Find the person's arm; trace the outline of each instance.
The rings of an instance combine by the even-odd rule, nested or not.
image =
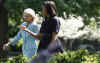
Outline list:
[[[30,31],[30,30],[25,27],[27,26],[21,26],[23,25],[19,26],[20,29],[25,31],[32,35],[34,37],[38,39],[41,39],[41,33],[38,33],[38,34]]]
[[[15,45],[18,41],[19,39],[20,41],[21,35],[21,29],[14,38],[14,39],[9,42],[8,44]]]
[[[55,41],[57,37],[57,35],[59,32],[60,26],[60,22],[56,19],[52,19],[54,20],[50,22],[52,23],[50,29],[52,32],[52,34],[51,43],[57,42]]]
[[[15,45],[21,37],[21,31],[19,31],[15,37],[14,38],[14,39],[7,43],[3,45],[3,49],[5,50],[8,49],[9,45]]]
[[[32,32],[26,28],[23,30],[27,32],[30,34],[34,37],[38,39],[41,39],[41,33],[37,33],[39,34]]]
[[[52,32],[52,34],[51,43],[55,42],[55,41],[57,37],[57,33],[56,32]]]

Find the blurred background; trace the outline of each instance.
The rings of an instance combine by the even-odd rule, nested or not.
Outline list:
[[[50,63],[90,63],[100,63],[100,0],[52,0],[55,1],[57,8],[57,17],[58,15],[61,21],[61,26],[60,31],[58,35],[58,36],[62,43],[64,47],[65,51],[64,53],[56,55],[53,59],[50,60]],[[2,41],[0,41],[1,45],[13,39],[13,38],[17,33],[19,29],[18,26],[19,25],[24,22],[23,17],[23,13],[24,9],[29,8],[30,8],[34,9],[39,20],[37,21],[39,28],[43,19],[42,12],[41,14],[42,8],[42,4],[44,0],[0,0],[0,28],[2,32],[0,35]],[[14,63],[14,62],[19,63],[25,62],[26,59],[21,55],[21,50],[22,38],[15,47],[10,47],[8,51],[6,51],[0,50],[0,59],[1,63],[5,62]],[[5,26],[7,28],[4,28]],[[4,29],[4,32],[3,30]]]

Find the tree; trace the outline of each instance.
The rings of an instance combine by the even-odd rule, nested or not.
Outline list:
[[[2,49],[3,44],[6,42],[7,42],[8,36],[7,38],[8,34],[8,17],[6,8],[4,6],[4,1],[6,0],[0,0],[0,57],[2,54],[1,53],[3,52]],[[4,55],[4,54],[3,53],[3,55]]]
[[[68,16],[71,14],[73,14],[77,16],[81,16],[85,18],[86,17],[90,18],[91,17],[96,17],[100,16],[100,10],[99,12],[100,8],[100,0],[52,0],[56,2],[57,7],[58,11],[58,15],[61,16],[65,17],[63,15],[63,13],[64,11],[67,15]],[[6,4],[10,14],[10,18],[12,14],[14,18],[15,17],[17,16],[17,17],[16,21],[20,16],[21,16],[24,8],[28,8],[29,7],[34,9],[37,13],[40,12],[41,12],[42,2],[45,0],[16,0],[18,1],[14,0],[7,0]],[[18,16],[16,15],[20,15]]]
[[[76,16],[82,16],[84,19],[85,24],[89,24],[89,22],[90,18],[94,17],[96,20],[97,21],[98,21],[97,18],[98,17],[100,16],[100,0],[53,0],[56,2],[58,10],[59,15],[63,16],[63,12],[65,12],[68,17],[69,15],[74,14]],[[100,20],[100,19],[99,18],[99,20]]]
[[[57,15],[62,17],[65,18],[69,17],[69,15],[75,15],[75,17],[79,16],[83,17],[84,21],[84,22],[87,26],[90,22],[92,17],[93,18],[94,18],[97,23],[100,19],[100,18],[98,18],[100,15],[100,0],[52,0],[55,1],[57,8]],[[8,15],[9,19],[12,19],[8,21],[11,21],[7,23],[9,24],[9,27],[14,27],[11,29],[15,29],[15,27],[13,26],[14,24],[16,26],[20,24],[20,23],[24,21],[22,20],[23,14],[23,10],[26,8],[31,8],[35,10],[36,12],[37,13],[41,15],[41,9],[43,1],[46,1],[44,0],[6,0],[6,4],[5,4],[8,10]],[[9,32],[11,34],[10,32],[17,32],[18,29],[17,27],[17,30],[13,31],[13,30]],[[12,25],[11,26],[11,22],[13,22],[13,25]],[[14,35],[13,33],[12,36]]]
[[[1,29],[0,34],[0,43],[7,40],[7,36],[8,32],[7,33],[8,29],[8,20],[7,11],[5,7],[4,6],[4,0],[0,0],[0,31]]]

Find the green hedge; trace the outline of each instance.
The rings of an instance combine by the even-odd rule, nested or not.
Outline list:
[[[52,58],[49,60],[49,63],[100,63],[100,51],[98,52],[90,52],[87,50],[79,50],[75,51],[69,51],[62,53],[57,54]],[[26,58],[21,55],[20,55],[18,56],[12,57],[14,58],[7,59],[4,61],[0,60],[0,63],[4,63],[2,62],[9,63],[25,63],[30,60]]]
[[[89,50],[79,50],[75,51],[70,51],[62,53],[60,53],[55,56],[51,59],[50,58],[49,63],[100,63],[100,52],[93,52],[91,53],[87,51]]]
[[[25,57],[24,57],[21,55],[13,57],[6,59],[2,59],[0,62],[1,63],[27,63],[29,59]]]

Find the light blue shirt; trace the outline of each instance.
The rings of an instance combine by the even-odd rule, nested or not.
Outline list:
[[[22,49],[23,56],[27,56],[28,58],[32,58],[32,55],[33,57],[36,52],[37,52],[37,48],[35,40],[36,42],[36,38],[35,38],[27,32],[22,30],[20,30],[11,42],[11,45],[15,45],[18,41],[18,39],[19,41],[22,36],[23,40]],[[32,32],[38,33],[39,29],[36,23],[34,22],[33,22],[29,24],[27,28],[28,29]],[[26,26],[27,24],[27,22],[24,22],[22,25]]]

